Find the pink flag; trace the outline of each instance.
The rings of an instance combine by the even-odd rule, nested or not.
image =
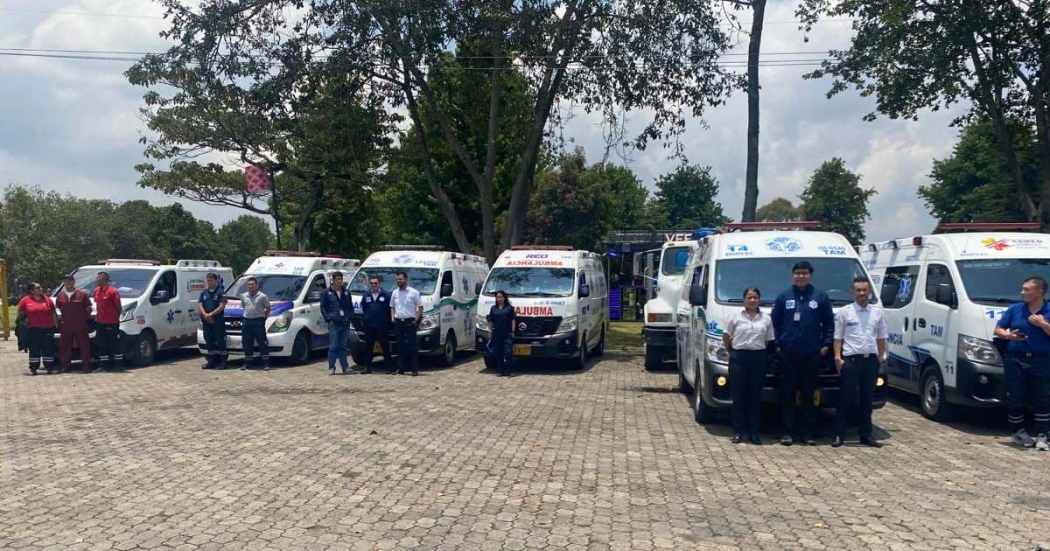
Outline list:
[[[263,168],[257,165],[252,165],[245,168],[245,177],[247,185],[247,192],[250,194],[263,194],[271,190],[271,184],[269,176]]]

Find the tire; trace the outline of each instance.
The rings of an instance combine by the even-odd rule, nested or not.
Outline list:
[[[593,355],[599,357],[603,355],[604,351],[606,336],[606,327],[604,323],[602,325],[601,333],[598,345],[594,348]]]
[[[486,355],[483,356],[485,365],[487,369],[497,369],[497,363],[495,357]]]
[[[688,395],[692,389],[683,373],[680,369],[678,372],[678,390],[680,393]]]
[[[446,337],[445,344],[443,348],[442,354],[439,360],[440,364],[445,367],[450,367],[455,364],[457,348],[457,342],[453,331],[451,329]]]
[[[301,330],[297,335],[293,343],[291,354],[288,360],[292,365],[303,365],[309,361],[311,352],[310,345],[310,341],[306,330]]]
[[[645,358],[644,365],[646,371],[652,371],[658,369],[662,363],[662,359],[660,354],[658,351],[654,351],[647,343],[645,346]]]
[[[151,331],[147,330],[142,332],[137,338],[137,342],[132,350],[132,364],[137,367],[143,367],[151,365],[154,361],[157,350],[156,336]]]
[[[572,362],[572,369],[581,370],[585,369],[588,360],[587,337],[586,333],[582,334],[581,344],[578,355]]]
[[[718,412],[717,408],[709,406],[703,401],[702,392],[700,385],[695,383],[693,386],[693,391],[692,395],[693,399],[694,415],[695,421],[699,424],[710,424],[716,422]],[[697,369],[697,378],[702,377],[702,372],[699,366]]]
[[[953,416],[955,409],[952,404],[948,403],[942,376],[937,366],[931,366],[924,372],[920,389],[920,403],[923,415],[931,420],[942,422],[950,420]]]

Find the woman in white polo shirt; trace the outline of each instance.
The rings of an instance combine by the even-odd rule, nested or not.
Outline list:
[[[750,435],[748,439],[752,444],[761,445],[760,431],[762,390],[767,368],[767,344],[774,339],[774,331],[770,317],[759,309],[761,294],[758,288],[748,287],[743,294],[744,309],[726,319],[723,340],[725,348],[730,351],[729,374],[732,402],[733,443],[742,443],[745,427]]]

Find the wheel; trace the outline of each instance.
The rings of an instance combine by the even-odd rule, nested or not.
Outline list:
[[[362,366],[366,365],[368,359],[366,353],[360,351],[352,352],[351,357],[355,365]]]
[[[575,369],[582,370],[586,367],[588,351],[587,348],[587,336],[585,332],[582,337],[578,355],[572,362],[572,367]]]
[[[699,378],[703,376],[699,367],[697,367],[697,380],[693,387],[693,395],[694,417],[695,421],[700,424],[707,424],[714,423],[717,419],[718,409],[707,405],[703,400],[701,387],[699,383]]]
[[[156,338],[151,331],[143,331],[137,338],[137,342],[133,350],[133,355],[132,362],[134,366],[141,367],[151,365],[154,361],[157,350]]]
[[[598,344],[595,348],[593,352],[594,356],[599,357],[603,355],[604,351],[606,335],[606,328],[604,324],[603,325],[601,331],[600,339]]]
[[[954,408],[947,401],[943,379],[938,368],[934,366],[927,369],[923,376],[921,387],[921,401],[922,411],[925,417],[940,422],[949,420],[954,412]]]
[[[644,345],[645,357],[644,366],[647,371],[652,371],[658,369],[662,363],[662,359],[658,350],[655,350],[647,344]]]
[[[450,330],[446,338],[445,343],[440,361],[441,365],[448,367],[454,365],[456,357],[457,348],[457,344],[454,332]]]
[[[294,340],[289,362],[294,365],[301,365],[307,363],[310,358],[310,341],[306,330],[301,330]]]
[[[495,357],[486,355],[487,356],[483,356],[485,365],[487,369],[497,369],[497,363]]]
[[[680,369],[678,372],[678,391],[684,394],[689,394],[691,390],[691,386],[689,385],[688,381]]]

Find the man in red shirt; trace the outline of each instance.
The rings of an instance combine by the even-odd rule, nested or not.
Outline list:
[[[96,344],[99,354],[99,365],[104,369],[113,369],[117,371],[124,371],[123,358],[120,340],[119,320],[122,308],[121,301],[118,291],[109,285],[109,275],[105,272],[98,272],[96,279],[97,285],[93,293],[96,310],[95,318],[96,324]]]
[[[57,307],[61,314],[59,327],[60,331],[60,349],[59,353],[62,372],[68,372],[71,366],[71,351],[74,340],[81,356],[81,366],[85,373],[89,373],[91,369],[91,354],[88,333],[88,322],[91,312],[91,301],[84,291],[76,288],[74,277],[70,275],[65,277],[62,290],[58,292],[56,303]]]
[[[47,372],[51,373],[53,369],[53,335],[56,319],[54,302],[44,294],[43,287],[36,283],[31,283],[27,286],[28,294],[19,301],[16,311],[19,315],[25,314],[28,330],[28,342],[29,368],[32,375],[37,375],[41,359]]]

